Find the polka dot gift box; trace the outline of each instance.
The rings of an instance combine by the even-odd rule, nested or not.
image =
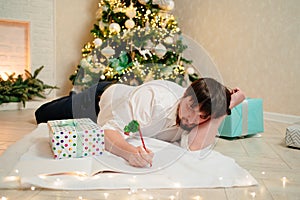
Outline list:
[[[76,119],[58,120],[48,121],[49,132],[50,140],[50,145],[55,159],[76,158],[83,157],[87,156],[102,155],[104,151],[104,130],[99,127],[98,125],[88,118],[82,118],[80,119]]]

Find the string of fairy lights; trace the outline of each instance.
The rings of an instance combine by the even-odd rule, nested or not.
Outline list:
[[[148,189],[134,186],[138,181],[138,175],[132,175],[132,177],[128,179],[128,189],[123,191],[113,191],[105,190],[99,193],[100,194],[102,193],[104,199],[112,199],[130,197],[134,199],[160,199],[160,198],[173,200],[178,199],[182,199],[182,190],[183,188],[180,182],[174,182],[171,186],[174,190],[167,192],[162,193],[156,192],[152,189]],[[99,179],[103,176],[105,176],[105,179],[111,179],[116,178],[114,173],[100,174],[96,175],[93,177],[89,177],[85,174],[80,172],[76,172],[68,175],[71,175],[79,181],[83,181],[87,179],[91,178],[95,180]],[[67,182],[65,184],[64,180],[56,177],[41,175],[39,175],[38,178],[46,181],[56,187],[64,187]],[[19,184],[20,188],[22,188],[21,181],[21,177],[19,176],[21,172],[17,169],[15,169],[10,176],[4,177],[4,181],[16,184]],[[257,195],[259,197],[264,196],[266,191],[262,188],[263,189],[258,190],[254,188],[246,191],[245,195],[252,199],[256,199]],[[281,179],[276,178],[276,182],[278,183],[278,187],[280,187],[284,189],[287,188],[287,184],[291,182],[291,179],[289,179],[285,176],[279,178]],[[185,199],[193,199],[199,200],[205,198],[201,196],[202,191],[194,195],[186,196]],[[31,191],[42,190],[42,188],[33,185],[27,184],[26,187],[30,188]],[[89,197],[84,197],[84,194],[77,196],[77,199],[81,200],[85,199],[87,200],[92,198]],[[6,200],[13,199],[8,196],[1,195],[1,200]],[[261,176],[265,177],[269,176],[267,172],[261,171]],[[218,177],[217,181],[221,183],[224,181],[224,177]],[[246,174],[245,180],[249,178]],[[76,199],[75,195],[72,197]]]

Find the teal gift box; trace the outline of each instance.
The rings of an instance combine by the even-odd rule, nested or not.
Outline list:
[[[104,142],[104,130],[95,123],[89,118],[83,118],[79,119],[53,120],[47,122],[49,130],[49,137],[51,149],[54,155],[54,159],[74,158],[78,158],[82,157],[91,156],[102,155],[105,149]]]
[[[219,134],[220,136],[229,137],[237,137],[256,134],[259,133],[264,132],[263,109],[263,103],[262,99],[258,98],[248,98],[243,101],[243,102],[232,109],[231,114],[231,115],[226,116],[226,117],[222,123],[219,128]]]

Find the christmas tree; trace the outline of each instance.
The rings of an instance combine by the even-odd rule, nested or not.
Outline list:
[[[157,79],[165,79],[173,81],[181,85],[185,85],[188,80],[197,78],[192,69],[185,66],[192,62],[182,57],[182,53],[187,48],[182,41],[181,31],[175,18],[171,13],[174,8],[174,0],[101,0],[98,4],[99,8],[96,14],[97,22],[91,32],[94,37],[94,41],[85,44],[82,53],[83,57],[76,71],[69,77],[73,84],[83,89],[99,81],[112,81],[119,82],[131,85],[138,85],[146,81]]]

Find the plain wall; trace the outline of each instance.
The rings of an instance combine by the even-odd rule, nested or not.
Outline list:
[[[300,116],[300,108],[298,104],[300,97],[300,73],[300,61],[299,57],[300,47],[300,1],[296,0],[221,0],[175,0],[175,9],[174,14],[184,34],[190,36],[204,47],[216,64],[225,84],[230,87],[238,86],[246,92],[248,97],[264,99],[264,111]],[[62,88],[56,93],[60,95],[68,93],[71,87],[71,83],[68,79],[70,74],[72,74],[81,58],[81,49],[85,43],[93,40],[90,31],[96,21],[95,16],[98,0],[56,0],[56,57],[57,85]]]
[[[93,37],[90,31],[93,27],[93,25],[96,21],[95,13],[98,8],[98,0],[56,0],[56,67],[56,85],[61,88],[55,92],[57,96],[65,95],[69,93],[72,87],[71,81],[69,80],[69,76],[74,73],[82,57],[81,50],[86,43],[92,41]]]
[[[248,97],[259,98],[263,98],[265,111],[300,116],[300,107],[299,103],[300,97],[300,53],[300,0],[294,0],[224,0],[175,0],[175,15],[183,33],[188,35],[201,44],[207,50],[214,61],[216,63],[226,85],[233,87],[238,86],[246,92]]]

